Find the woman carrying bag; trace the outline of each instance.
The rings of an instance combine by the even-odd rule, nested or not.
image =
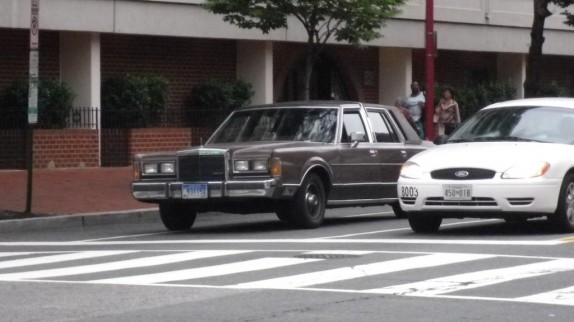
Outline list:
[[[454,99],[454,92],[452,88],[446,88],[444,91],[443,97],[435,108],[435,112],[433,120],[436,124],[435,128],[437,129],[437,135],[449,135],[457,128],[461,121],[458,103]]]

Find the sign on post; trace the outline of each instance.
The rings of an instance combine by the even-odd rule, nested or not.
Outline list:
[[[38,120],[38,97],[39,57],[39,0],[31,0],[31,12],[30,35],[30,49],[29,72],[29,86],[28,109],[28,124],[37,124]]]

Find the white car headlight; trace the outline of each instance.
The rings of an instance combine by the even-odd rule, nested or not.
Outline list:
[[[402,177],[414,179],[421,179],[423,176],[423,171],[421,167],[417,164],[413,162],[407,162],[403,164],[403,165],[400,172],[400,176]]]
[[[156,163],[145,163],[143,169],[144,174],[157,174],[158,172],[158,164]]]
[[[175,166],[174,162],[165,162],[160,164],[160,172],[163,174],[171,174],[175,173]]]
[[[268,172],[269,170],[269,160],[267,159],[258,159],[256,160],[238,160],[234,161],[234,171],[237,172]]]
[[[245,161],[241,160],[242,161],[235,161],[234,164],[234,170],[238,172],[241,171],[249,171],[249,161]]]
[[[252,161],[252,166],[251,170],[253,171],[262,172],[267,172],[268,168],[268,161],[266,160],[256,160]]]
[[[532,178],[544,175],[550,169],[550,164],[546,162],[540,161],[533,161],[531,162],[527,162],[515,165],[504,172],[501,177],[504,179],[521,179]]]

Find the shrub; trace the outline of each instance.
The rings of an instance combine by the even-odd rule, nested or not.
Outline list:
[[[38,84],[38,120],[37,127],[42,128],[62,128],[66,127],[69,115],[75,95],[69,86],[54,79],[41,79]],[[2,96],[1,105],[3,112],[3,120],[2,124],[4,128],[8,127],[13,128],[25,128],[27,121],[29,82],[25,80],[16,80],[9,85],[5,90]]]
[[[216,80],[213,79],[202,82],[193,88],[188,99],[187,108],[189,119],[192,125],[205,125],[209,127],[215,127],[233,110],[250,104],[250,100],[254,93],[250,84],[242,80]]]
[[[510,100],[515,98],[516,89],[507,82],[495,81],[476,85],[471,87],[453,88],[456,94],[455,100],[458,102],[460,110],[461,116],[463,120],[470,116],[482,108],[493,103]],[[435,107],[443,96],[444,89],[451,86],[441,85],[435,85]]]
[[[559,86],[556,82],[552,82],[550,83],[545,83],[541,85],[538,91],[537,97],[566,97],[570,96],[569,90],[567,88]]]
[[[102,83],[102,126],[107,128],[114,127],[146,127],[156,125],[160,122],[167,102],[169,82],[166,78],[154,75],[136,76],[127,74],[108,78]]]

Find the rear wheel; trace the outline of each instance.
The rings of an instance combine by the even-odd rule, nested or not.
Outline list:
[[[278,212],[279,218],[283,217],[288,221],[302,228],[317,228],[323,223],[326,203],[326,192],[322,180],[316,174],[310,173],[304,180],[299,190],[296,194],[292,206],[284,210],[287,211],[280,216]]]
[[[160,203],[159,207],[161,220],[166,228],[171,231],[178,231],[189,230],[192,226],[197,216],[197,212],[193,208],[188,205],[181,203]]]
[[[401,208],[399,202],[392,204],[392,208],[394,213],[396,217],[402,219],[407,218],[407,213]]]
[[[419,212],[408,212],[408,220],[411,228],[414,232],[419,233],[432,233],[438,231],[439,228],[442,222],[442,218],[431,214],[426,214]]]
[[[557,210],[554,215],[547,217],[557,229],[561,232],[574,232],[574,173],[568,173],[565,177],[561,186]]]

